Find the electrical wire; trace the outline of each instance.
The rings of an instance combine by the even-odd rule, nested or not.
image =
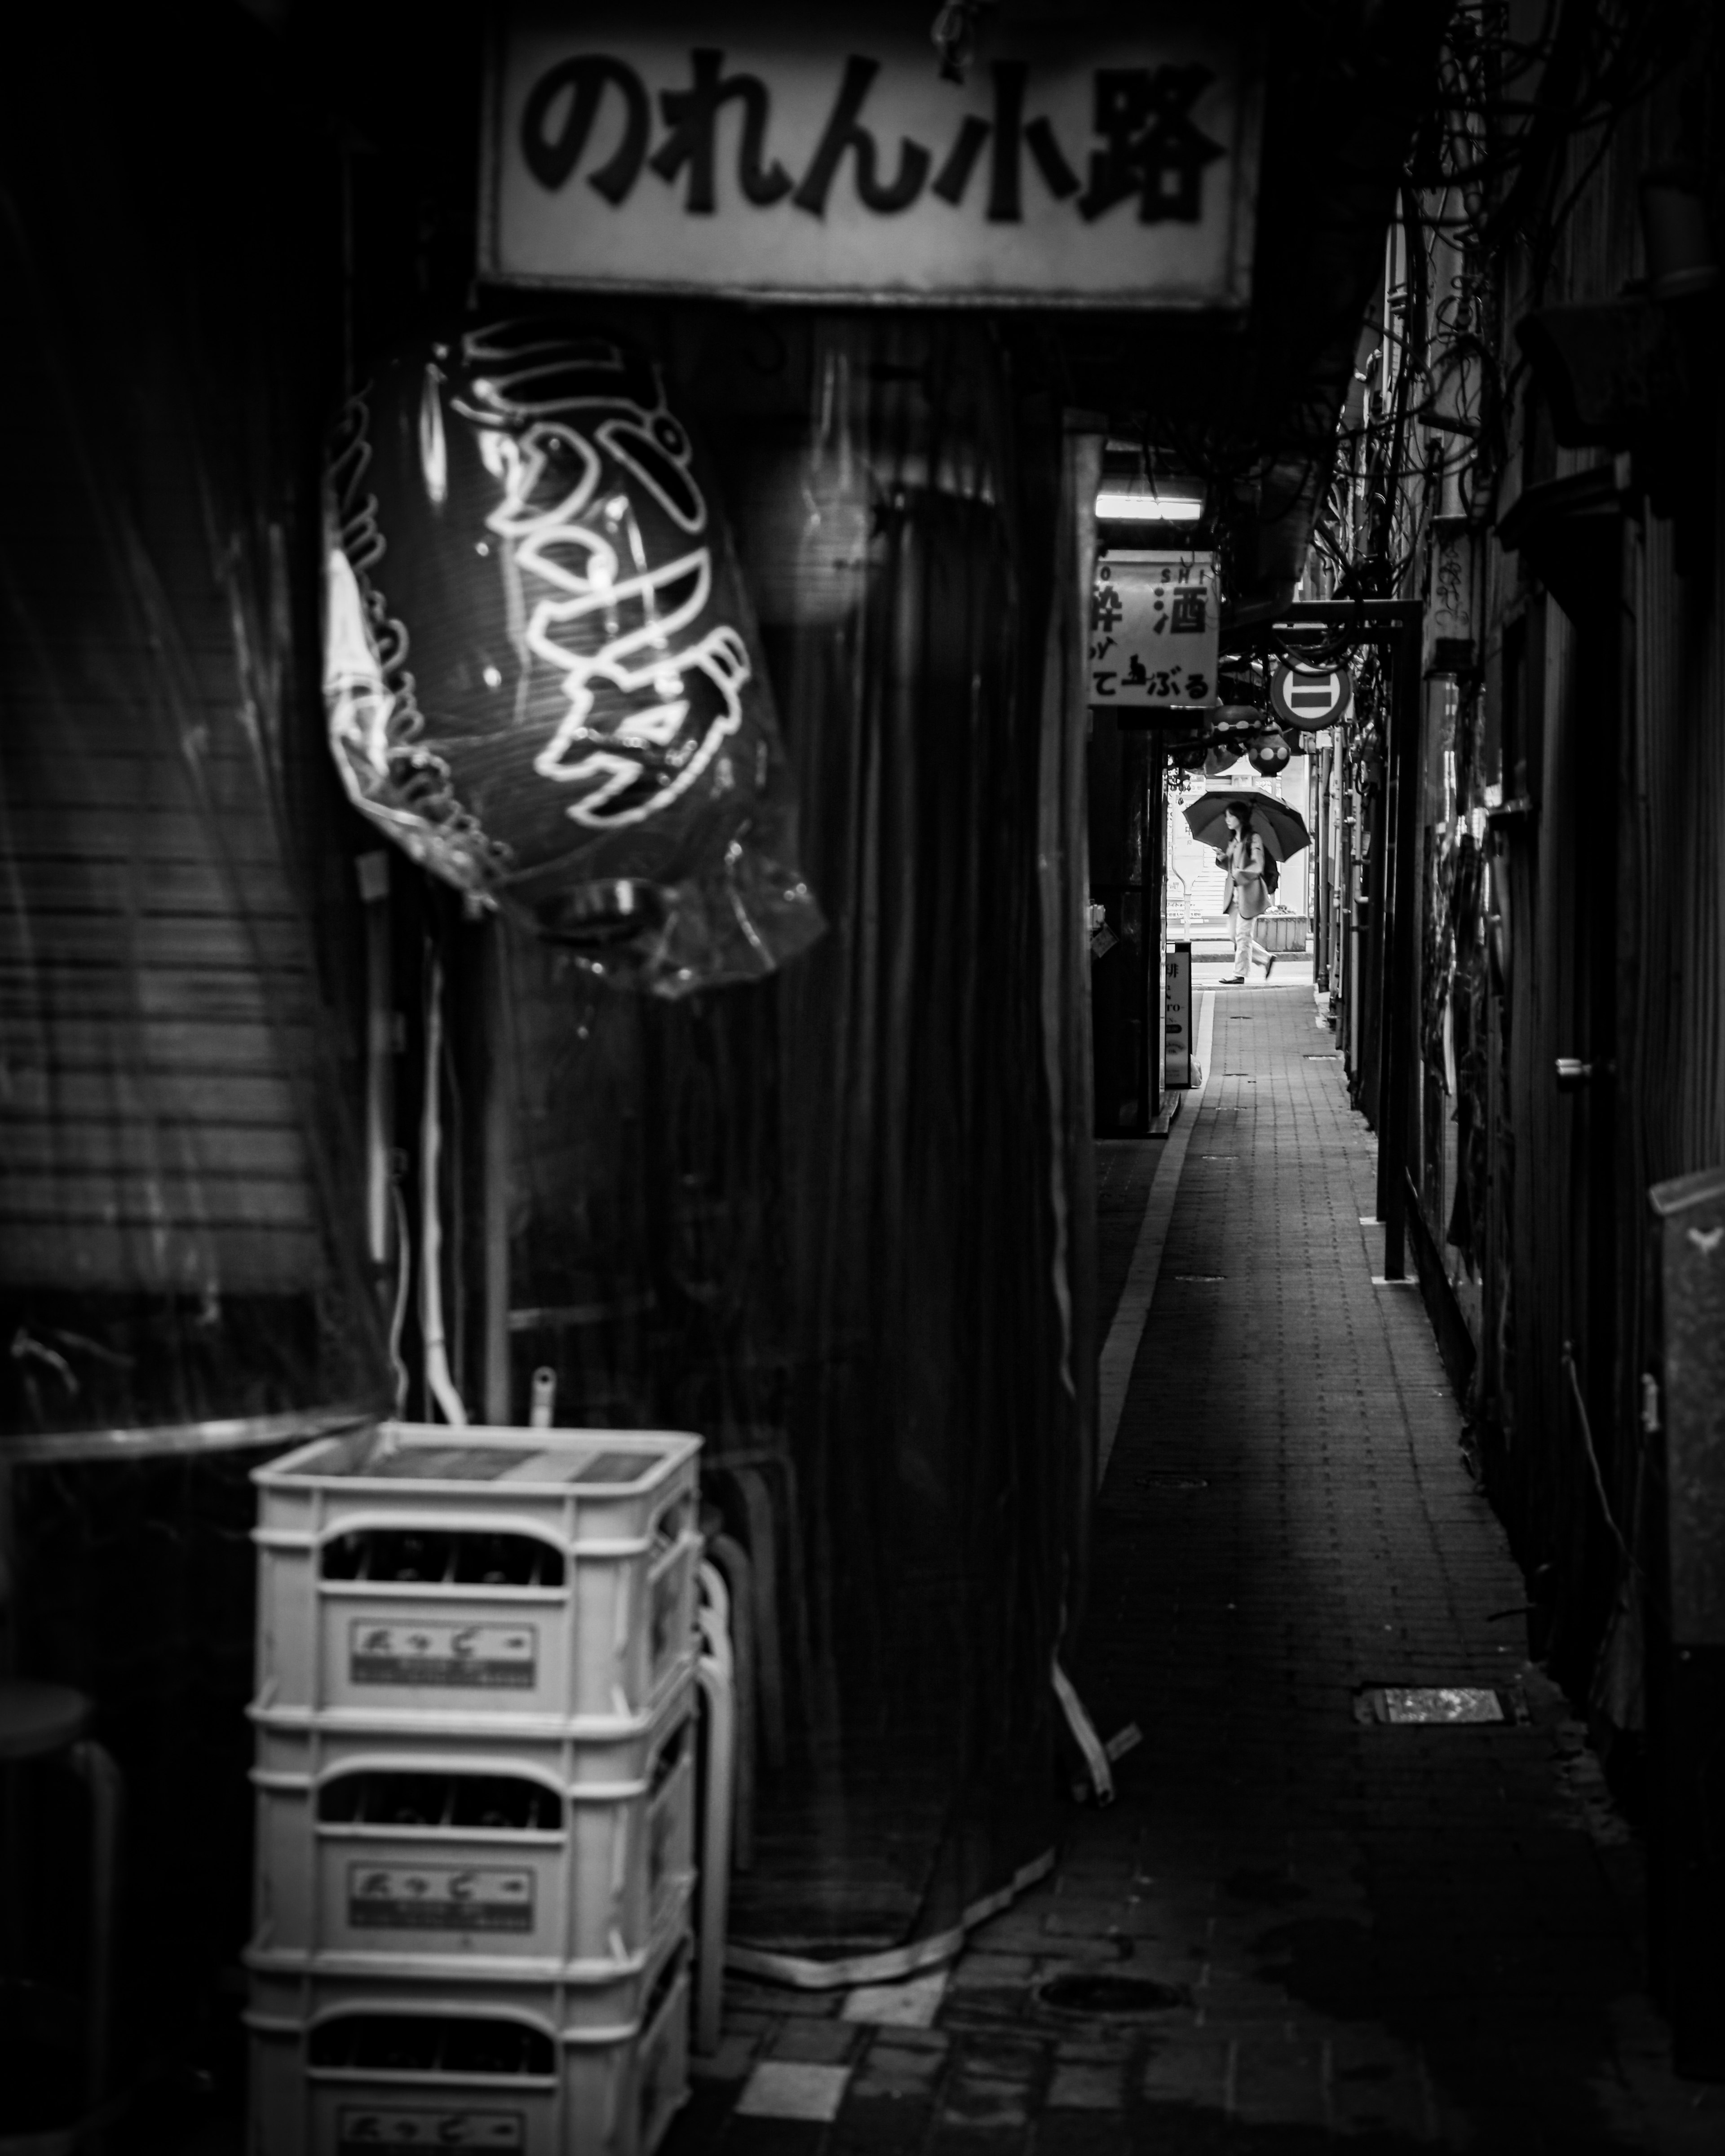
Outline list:
[[[1525,43],[1509,38],[1503,13],[1476,0],[1455,9],[1448,28],[1433,109],[1418,131],[1401,192],[1399,218],[1405,275],[1399,300],[1375,321],[1377,382],[1363,424],[1338,432],[1334,462],[1343,499],[1316,521],[1313,543],[1347,587],[1397,589],[1407,572],[1430,510],[1449,489],[1469,516],[1490,496],[1508,443],[1505,423],[1527,376],[1524,360],[1504,363],[1485,328],[1488,265],[1512,245],[1530,243],[1532,290],[1540,290],[1566,227],[1614,139],[1617,122],[1676,59],[1681,12],[1670,0],[1548,0],[1538,34]],[[1439,245],[1457,249],[1463,265],[1440,290],[1435,271]],[[1561,197],[1556,193],[1573,144],[1589,144]],[[1434,429],[1430,418],[1440,398],[1458,427]]]
[[[1579,1378],[1571,1342],[1566,1339],[1563,1343],[1561,1360],[1574,1396],[1585,1453],[1591,1472],[1593,1483],[1605,1522],[1629,1569],[1639,1575],[1641,1569],[1619,1527],[1608,1497],[1592,1435],[1589,1414]]]
[[[1487,0],[1461,0],[1449,23],[1433,105],[1417,132],[1398,203],[1399,278],[1378,318],[1367,318],[1378,339],[1365,415],[1297,455],[1222,429],[1158,419],[1145,434],[1224,497],[1258,497],[1260,519],[1286,511],[1326,472],[1310,542],[1343,598],[1390,595],[1404,588],[1433,511],[1452,501],[1471,520],[1491,498],[1509,444],[1507,420],[1527,376],[1524,359],[1504,360],[1489,326],[1491,265],[1516,244],[1530,244],[1537,292],[1568,221],[1614,137],[1618,121],[1674,62],[1676,0],[1547,0],[1537,32],[1527,40],[1510,36],[1507,13]],[[1282,660],[1332,665],[1353,651],[1357,624],[1294,650],[1271,643]],[[1589,145],[1565,192],[1556,194],[1575,144]],[[1460,256],[1459,268],[1440,272],[1440,249]],[[1287,487],[1286,504],[1266,504],[1261,497]]]

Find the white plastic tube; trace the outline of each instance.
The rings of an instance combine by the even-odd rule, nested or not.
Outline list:
[[[451,1426],[466,1428],[469,1419],[448,1367],[441,1282],[439,1186],[441,1075],[443,1050],[442,971],[440,961],[434,955],[430,961],[427,998],[424,1079],[421,1125],[421,1214],[419,1309],[426,1386],[429,1399]]]

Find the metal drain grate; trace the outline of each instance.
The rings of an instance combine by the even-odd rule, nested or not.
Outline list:
[[[1312,1051],[1303,1052],[1302,1060],[1340,1060],[1340,1052],[1336,1050],[1330,1051]]]
[[[1171,1276],[1176,1282],[1189,1284],[1214,1284],[1224,1281],[1229,1276],[1216,1275],[1175,1274]]]
[[[1134,1476],[1132,1480],[1136,1487],[1185,1491],[1203,1491],[1209,1486],[1209,1478],[1201,1476],[1170,1471],[1154,1471]]]
[[[1363,1723],[1400,1726],[1453,1726],[1505,1723],[1527,1720],[1525,1707],[1516,1695],[1486,1686],[1421,1686],[1374,1685],[1361,1688],[1355,1697],[1355,1717]]]
[[[1192,1993],[1185,1987],[1163,1984],[1151,1979],[1110,1974],[1078,1972],[1054,1977],[1038,1987],[1035,1995],[1041,2005],[1061,2012],[1107,2018],[1130,2018],[1192,2006]]]

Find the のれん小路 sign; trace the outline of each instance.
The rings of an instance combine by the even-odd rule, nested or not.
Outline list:
[[[521,0],[503,13],[493,46],[483,147],[480,274],[492,280],[596,290],[728,292],[761,298],[1237,308],[1248,300],[1258,118],[1244,11],[1235,7],[985,10],[963,81],[944,78],[931,37],[932,4],[704,7],[643,0],[628,7]]]
[[[1218,700],[1216,683],[1219,635],[1214,554],[1111,551],[1098,557],[1092,590],[1088,644],[1089,701],[1093,706],[1117,706],[1135,709],[1214,705]]]

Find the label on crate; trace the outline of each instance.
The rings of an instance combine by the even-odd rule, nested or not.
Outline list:
[[[337,2156],[358,2156],[358,2152],[405,2148],[521,2151],[526,2148],[526,2120],[521,2112],[342,2106],[337,2111]]]
[[[531,1929],[534,1914],[534,1876],[529,1870],[423,1866],[386,1866],[355,1862],[348,1869],[348,1917],[356,1928],[463,1932],[526,1933]]]
[[[531,1625],[436,1624],[383,1624],[355,1619],[350,1626],[350,1680],[356,1684],[531,1690],[537,1677],[537,1628]]]

